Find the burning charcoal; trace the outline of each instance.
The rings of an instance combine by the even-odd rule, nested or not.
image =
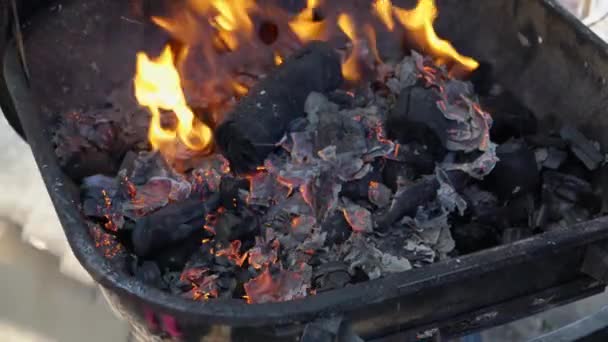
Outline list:
[[[342,82],[340,59],[337,53],[328,45],[324,43],[313,43],[286,61],[266,78],[262,80],[250,90],[248,95],[241,100],[234,109],[225,116],[225,120],[216,131],[216,141],[220,149],[236,172],[244,172],[249,171],[262,164],[265,157],[275,148],[275,144],[283,137],[290,122],[304,115],[304,104],[309,94],[314,91],[324,93],[337,88]]]
[[[146,256],[186,239],[201,229],[205,222],[205,215],[213,211],[219,205],[219,195],[210,198],[203,202],[197,199],[190,199],[186,201],[173,203],[158,211],[148,216],[142,217],[137,223],[132,235],[132,239],[135,253],[139,256]]]
[[[434,200],[437,196],[437,192],[440,187],[440,183],[436,177],[428,177],[420,180],[414,184],[398,190],[394,197],[391,205],[387,211],[379,215],[376,220],[376,226],[381,229],[385,229],[398,220],[405,216],[413,216],[416,212],[418,207],[426,204]],[[451,171],[447,173],[449,181],[454,189],[458,192],[463,188],[468,178],[464,173],[457,171]]]
[[[228,211],[219,216],[216,223],[213,227],[216,235],[216,239],[219,241],[225,242],[237,240],[245,240],[254,237],[259,231],[259,223],[257,217],[247,209],[243,208],[237,213]]]
[[[440,145],[445,146],[447,142],[447,136],[445,133],[449,127],[450,121],[443,114],[436,104],[440,98],[433,90],[427,89],[420,86],[414,86],[404,89],[399,96],[398,101],[392,111],[390,111],[386,122],[386,127],[389,137],[397,140],[401,143],[419,142],[423,145],[430,146],[432,151],[438,151]]]
[[[392,195],[392,191],[385,185],[381,183],[371,181],[369,184],[368,197],[369,201],[375,205],[379,208],[383,208],[387,206],[390,202]]]
[[[125,201],[122,206],[123,210],[128,217],[135,218],[147,215],[156,210],[163,207],[169,203],[170,195],[172,191],[173,181],[167,178],[155,178],[149,180],[147,183],[141,186],[134,186],[133,196],[129,201]]]
[[[365,130],[361,124],[352,117],[339,113],[321,113],[319,118],[318,129],[316,133],[315,144],[315,150],[320,151],[327,147],[332,146],[336,146],[336,154],[348,153],[363,154],[367,149]]]
[[[190,282],[180,279],[180,273],[176,272],[167,272],[162,277],[164,282],[168,288],[171,293],[175,295],[180,295],[191,290],[192,286]]]
[[[310,285],[305,283],[303,276],[298,273],[280,269],[272,273],[269,267],[257,277],[251,280],[244,285],[245,290],[247,294],[249,303],[261,303],[278,302],[291,300],[306,297]]]
[[[506,199],[528,193],[536,189],[539,183],[540,179],[539,173],[534,152],[530,150],[523,140],[512,140],[499,146],[497,150],[497,156],[499,160],[494,169],[487,178],[488,186],[502,199]]]
[[[437,140],[446,150],[470,152],[479,150],[486,151],[489,145],[489,128],[490,122],[489,115],[480,111],[477,105],[465,98],[449,102],[449,88],[445,89],[446,94],[441,95],[433,89],[429,89],[419,86],[415,86],[404,89],[400,95],[397,103],[387,118],[386,126],[389,132],[389,136],[394,137],[402,143],[416,141],[432,147],[437,152]],[[457,83],[446,83],[446,86]],[[468,93],[461,93],[462,97]]]
[[[322,292],[337,289],[341,289],[351,282],[351,277],[347,265],[341,262],[328,262],[319,266],[315,271],[313,275],[314,283],[314,287],[318,292]]]
[[[136,268],[135,273],[135,277],[139,280],[146,284],[159,288],[164,288],[165,286],[161,276],[161,272],[158,266],[155,262],[149,261],[144,261],[141,265]]]
[[[503,244],[507,244],[522,240],[531,236],[532,236],[532,231],[528,228],[508,228],[503,231],[501,242]]]
[[[560,131],[560,136],[567,141],[573,154],[590,170],[596,170],[604,160],[604,157],[600,151],[599,146],[585,137],[582,133],[572,126],[566,125]]]
[[[121,172],[123,169],[127,178],[136,185],[142,185],[152,178],[157,177],[163,177],[174,178],[174,172],[159,152],[141,152],[134,158],[131,156],[125,157],[121,166]]]
[[[326,240],[328,246],[332,246],[336,244],[340,244],[347,240],[351,236],[352,231],[342,212],[338,211],[334,211],[327,219],[322,222],[321,229],[322,231],[327,234]]]
[[[469,254],[484,249],[493,247],[499,244],[498,235],[495,229],[489,226],[478,223],[467,223],[469,224],[457,225],[452,228],[452,235],[456,243],[456,247],[460,254]]]
[[[249,183],[246,179],[236,178],[228,176],[224,176],[221,180],[220,186],[221,206],[225,208],[237,208],[239,200],[239,192],[242,190],[249,191]]]
[[[486,111],[492,114],[493,124],[490,131],[490,135],[494,141],[501,143],[505,142],[513,137],[518,138],[530,135],[535,134],[537,129],[537,121],[532,112],[521,104],[510,91],[503,91],[496,95],[492,95],[482,98],[481,104]]]
[[[367,199],[370,191],[370,183],[380,184],[382,181],[382,177],[380,172],[375,168],[364,177],[358,180],[347,182],[342,185],[342,191],[340,192],[340,196],[346,197],[354,201]]]
[[[104,209],[106,205],[106,198],[111,200],[116,197],[119,190],[118,187],[118,182],[113,178],[102,175],[94,175],[83,179],[81,189],[82,187],[82,194],[81,199],[83,206],[83,213],[89,217],[103,217],[108,213]]]
[[[363,233],[369,233],[373,231],[373,225],[371,213],[366,209],[354,203],[346,198],[342,198],[342,211],[346,220],[354,232]]]
[[[383,183],[387,185],[394,192],[398,191],[399,189],[411,183],[416,177],[418,173],[407,163],[400,162],[391,160],[386,160],[382,173]]]
[[[127,143],[124,138],[118,122],[112,116],[112,112],[106,109],[98,109],[89,111],[70,113],[61,121],[53,139],[56,146],[55,150],[61,166],[71,178],[78,180],[94,174],[112,174],[116,172],[122,157],[126,151]]]

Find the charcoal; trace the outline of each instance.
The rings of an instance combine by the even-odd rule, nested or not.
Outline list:
[[[382,183],[386,184],[390,189],[394,192],[398,191],[398,189],[412,182],[412,180],[419,174],[407,163],[390,160],[386,160],[384,167],[382,171]],[[430,172],[424,174],[432,173],[432,168]]]
[[[115,179],[102,175],[94,175],[83,179],[81,188],[82,190],[81,198],[84,214],[89,217],[104,217],[107,213],[106,203],[106,198],[112,199],[116,197],[119,191],[118,184]]]
[[[499,197],[504,200],[534,191],[537,187],[540,181],[540,177],[534,152],[528,148],[527,144],[522,140],[512,140],[499,146],[496,153],[499,160],[494,169],[486,179],[488,188],[493,190]]]
[[[455,241],[457,250],[461,254],[469,254],[484,249],[493,247],[499,244],[499,237],[495,229],[491,226],[478,223],[467,223],[469,224],[457,225],[452,228],[452,236]]]
[[[406,271],[412,268],[410,261],[402,257],[392,255],[381,251],[377,248],[361,234],[352,234],[350,238],[341,247],[345,262],[349,264],[349,271],[352,275],[356,269],[363,270],[369,279],[376,279],[384,275]]]
[[[140,152],[134,160],[132,156],[130,156],[124,160],[121,166],[121,170],[125,169],[126,175],[133,184],[138,185],[144,185],[150,178],[157,177],[170,177],[173,173],[170,167],[162,155],[157,152]]]
[[[532,236],[532,232],[531,229],[527,228],[508,228],[503,231],[501,241],[502,244],[507,244],[522,240],[531,236]]]
[[[313,279],[314,287],[320,292],[343,288],[350,282],[351,276],[349,273],[347,265],[341,262],[327,262],[316,268],[313,274]]]
[[[566,160],[568,156],[566,152],[560,149],[553,147],[546,148],[540,148],[535,151],[536,159],[538,164],[545,168],[554,170],[558,170],[563,164]]]
[[[304,110],[307,115],[307,123],[313,126],[317,126],[323,114],[332,113],[339,111],[339,107],[328,100],[326,96],[320,93],[316,92],[311,92],[308,96],[305,102]]]
[[[572,126],[566,125],[560,131],[560,135],[569,145],[572,152],[589,170],[596,170],[604,160],[604,157],[595,143],[585,137],[582,133]]]
[[[219,195],[202,202],[197,199],[191,199],[181,202],[173,203],[154,213],[138,220],[132,235],[132,239],[135,253],[139,256],[146,256],[175,244],[187,238],[201,230],[205,222],[205,215],[213,211],[219,204]]]
[[[502,91],[500,94],[492,95],[482,98],[481,103],[482,107],[488,112],[492,114],[493,124],[489,134],[495,142],[501,143],[505,142],[511,138],[518,138],[529,135],[535,134],[538,126],[537,121],[533,113],[527,108],[520,103],[510,91]]]
[[[534,215],[534,201],[530,195],[526,195],[515,198],[509,201],[504,206],[488,207],[483,211],[477,212],[475,217],[476,221],[482,224],[498,228],[505,228],[520,225],[527,225]]]
[[[386,185],[377,182],[371,181],[369,184],[368,196],[368,200],[372,203],[379,208],[384,208],[389,204],[392,197],[392,192]]]
[[[224,176],[221,180],[220,186],[221,206],[225,208],[234,208],[238,207],[239,201],[239,192],[242,190],[249,190],[249,183],[246,179],[236,178],[228,176]]]
[[[424,88],[420,86],[413,86],[404,89],[399,96],[398,101],[392,111],[389,112],[386,123],[386,127],[388,135],[391,139],[395,139],[404,144],[412,142],[417,142],[430,147],[432,151],[440,151],[447,143],[447,137],[445,133],[450,127],[450,121],[443,114],[436,104],[441,98],[432,90]]]
[[[70,113],[61,121],[53,139],[55,146],[55,151],[62,169],[73,179],[78,181],[85,177],[97,174],[114,174],[118,169],[122,157],[127,151],[128,142],[122,137],[123,132],[119,124],[112,115],[112,111],[104,108]]]
[[[262,164],[267,155],[275,148],[275,144],[283,137],[290,122],[299,117],[304,116],[304,104],[309,94],[314,91],[322,93],[331,91],[340,86],[342,79],[339,55],[327,44],[317,42],[311,44],[286,61],[273,72],[250,90],[248,95],[242,99],[232,111],[226,114],[224,120],[216,130],[216,141],[224,156],[229,160],[233,170],[237,172],[247,172]]]
[[[351,236],[352,231],[342,212],[336,211],[324,220],[321,226],[321,230],[327,234],[326,241],[327,245],[330,246],[343,243],[345,241]]]
[[[391,205],[387,211],[381,214],[376,217],[376,226],[380,229],[385,229],[404,216],[414,216],[419,206],[424,205],[434,200],[437,196],[437,192],[440,187],[440,183],[436,177],[426,177],[412,185],[398,190],[394,197]],[[464,173],[457,171],[449,171],[448,176],[450,182],[457,192],[462,190],[468,178]]]
[[[190,290],[192,286],[189,282],[181,279],[179,272],[167,272],[161,277],[171,293],[175,295],[180,295]]]
[[[597,197],[593,192],[593,189],[590,183],[576,176],[553,171],[548,171],[543,174],[544,186],[550,190],[554,194],[561,199],[574,203],[580,204],[595,211],[599,209],[599,201]]]
[[[342,189],[340,193],[340,196],[346,197],[354,201],[367,199],[370,189],[369,190],[371,182],[378,183],[382,183],[382,176],[380,172],[377,168],[375,168],[361,179],[348,182],[342,184]]]
[[[436,163],[433,155],[423,146],[419,146],[415,144],[410,144],[405,146],[401,146],[398,150],[395,159],[401,162],[405,163],[410,167],[418,174],[428,174],[433,172]]]
[[[252,238],[259,233],[259,222],[255,215],[254,215],[243,207],[238,213],[230,211],[226,212],[219,217],[217,222],[214,227],[216,235],[216,240],[223,242],[238,240],[246,240],[244,239]]]
[[[335,146],[337,154],[349,152],[361,154],[367,150],[365,131],[361,123],[346,115],[340,113],[336,114],[322,113],[319,118],[318,129],[315,140],[315,150],[319,151],[329,146]]]
[[[161,271],[156,263],[151,261],[144,261],[141,265],[137,267],[134,274],[137,279],[149,285],[159,288],[164,288],[165,284],[162,278]]]
[[[372,216],[370,211],[351,201],[346,198],[342,198],[342,211],[346,220],[354,232],[363,233],[369,233],[373,232],[373,227]]]

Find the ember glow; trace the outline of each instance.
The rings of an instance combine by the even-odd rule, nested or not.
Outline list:
[[[246,95],[256,80],[256,73],[282,64],[285,58],[299,46],[314,40],[326,41],[339,35],[343,36],[350,42],[346,48],[342,67],[344,78],[352,83],[364,78],[365,70],[382,61],[376,45],[378,27],[383,25],[391,32],[395,41],[399,41],[398,24],[408,32],[418,46],[413,46],[435,57],[439,64],[457,63],[470,72],[479,66],[474,59],[459,54],[449,42],[438,37],[433,27],[438,12],[434,0],[420,0],[417,6],[410,10],[397,7],[389,0],[374,0],[369,9],[372,15],[361,15],[354,7],[347,4],[339,11],[330,7],[331,3],[318,0],[308,0],[305,8],[294,15],[272,4],[259,5],[255,0],[188,0],[183,7],[165,17],[153,17],[152,21],[170,34],[182,45],[177,57],[168,46],[158,58],[152,58],[144,53],[137,54],[137,72],[135,78],[135,90],[137,99],[141,105],[147,107],[152,114],[149,132],[149,140],[154,149],[161,151],[178,140],[189,149],[195,151],[209,151],[212,146],[212,133],[210,128],[197,120],[185,99],[195,98],[198,106],[205,107],[216,116],[226,109],[220,103]],[[278,28],[278,38],[265,42],[256,35],[261,22],[270,22]],[[169,128],[162,125],[162,111],[174,112],[178,120],[177,127]],[[250,65],[254,71],[242,70]]]

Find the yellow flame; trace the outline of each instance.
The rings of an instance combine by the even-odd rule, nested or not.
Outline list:
[[[394,12],[398,20],[402,25],[413,33],[418,44],[430,49],[429,53],[434,56],[442,60],[448,58],[456,61],[464,66],[469,70],[476,70],[480,64],[472,58],[460,55],[451,44],[451,43],[438,37],[434,29],[433,24],[437,16],[437,9],[435,5],[435,0],[419,0],[417,7],[412,10],[405,10],[397,7],[393,7]]]
[[[358,60],[359,43],[356,32],[354,23],[350,16],[345,14],[341,14],[338,18],[338,25],[351,41],[353,45],[352,51],[348,58],[343,62],[342,67],[342,73],[344,78],[349,81],[358,81],[361,77]]]
[[[392,4],[390,0],[374,0],[373,7],[377,16],[380,18],[389,31],[393,31],[395,26],[392,9]]]
[[[174,56],[168,45],[158,58],[152,59],[145,53],[141,52],[137,54],[137,62],[136,73],[134,81],[135,95],[139,104],[148,108],[152,115],[149,131],[149,140],[155,150],[161,149],[164,144],[171,143],[177,138],[190,149],[196,151],[201,151],[209,149],[212,143],[212,132],[209,127],[195,119],[193,112],[188,106],[181,85],[180,76],[174,65]],[[173,129],[163,128],[161,122],[161,110],[172,111],[176,115],[178,122],[177,127]]]
[[[291,29],[302,42],[309,42],[315,40],[327,40],[327,23],[324,21],[314,21],[314,10],[320,7],[321,1],[319,0],[307,0],[307,7],[304,9],[293,19],[288,23]]]
[[[275,53],[274,58],[275,65],[278,66],[283,64],[283,59],[281,55],[277,53]]]

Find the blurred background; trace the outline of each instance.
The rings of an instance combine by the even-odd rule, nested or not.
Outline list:
[[[0,166],[0,219],[0,342],[22,342],[57,341],[61,342],[102,341],[132,341],[127,325],[111,312],[88,275],[80,266],[70,250],[28,146],[12,130],[1,114],[0,116]],[[554,309],[543,314],[484,332],[482,336],[484,341],[524,341],[574,321],[582,316],[595,312],[608,303],[608,294],[603,294],[563,307]],[[600,36],[608,41],[608,0],[558,0]]]

